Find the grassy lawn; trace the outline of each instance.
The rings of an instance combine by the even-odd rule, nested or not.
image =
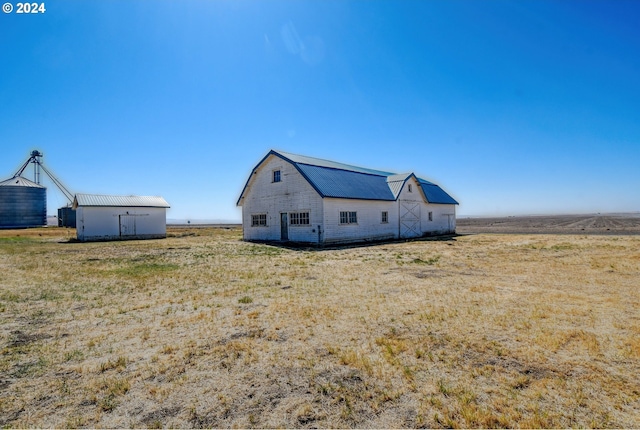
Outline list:
[[[73,230],[55,228],[0,231],[0,426],[19,427],[548,427],[640,427],[640,236],[484,235],[461,236],[451,240],[429,240],[327,250],[297,250],[241,242],[241,229],[199,228],[169,228],[167,240],[72,244]]]

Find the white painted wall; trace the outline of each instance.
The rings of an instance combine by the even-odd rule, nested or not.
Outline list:
[[[242,202],[243,236],[244,240],[272,240],[276,241],[281,239],[281,212],[309,212],[310,226],[288,226],[289,241],[318,243],[318,225],[322,224],[323,218],[323,209],[322,198],[298,171],[294,166],[278,157],[271,155],[261,165],[252,176]],[[251,226],[253,214],[267,214],[267,227]],[[274,170],[281,170],[281,182],[272,182]]]
[[[424,234],[443,234],[454,233],[456,228],[455,209],[455,205],[451,204],[428,204],[423,202],[421,209],[421,229]],[[428,212],[432,212],[433,221],[428,221]]]
[[[112,240],[162,238],[166,237],[166,208],[153,208],[109,207],[78,207],[76,210],[76,218],[77,238],[81,241],[95,241]],[[120,219],[119,215],[131,215],[135,216],[135,235],[120,237]]]
[[[324,243],[343,243],[357,241],[369,241],[391,239],[396,238],[398,234],[398,206],[396,201],[378,201],[324,198]],[[357,211],[357,224],[340,224],[340,211]],[[381,211],[388,211],[389,223],[382,223]]]
[[[424,201],[423,194],[420,187],[418,182],[416,181],[414,177],[410,177],[405,183],[398,196],[398,200],[409,200],[422,202]],[[409,190],[409,186],[407,185],[411,185],[411,193]]]

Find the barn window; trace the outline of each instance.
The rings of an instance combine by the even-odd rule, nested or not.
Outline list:
[[[252,227],[265,226],[267,226],[266,214],[254,214],[256,215],[252,215]]]
[[[274,170],[273,173],[273,182],[280,182],[281,180],[281,171],[279,170]]]
[[[290,225],[309,225],[310,223],[309,212],[301,212],[297,213],[290,213],[289,216],[290,221]]]
[[[388,223],[388,212],[386,211],[382,211],[381,216],[381,222],[384,223]]]
[[[428,219],[429,221],[433,221],[433,212],[429,211],[431,212],[428,212]]]
[[[412,184],[408,184],[408,192],[410,192],[411,194],[412,190]]]
[[[356,224],[357,222],[357,212],[353,211],[341,211],[340,214],[340,224]]]

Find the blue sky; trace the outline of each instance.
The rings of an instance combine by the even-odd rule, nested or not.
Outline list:
[[[449,0],[399,1],[225,1],[46,0],[46,13],[18,15],[14,12],[0,16],[0,179],[10,178],[34,148],[44,152],[44,163],[75,193],[163,195],[172,206],[167,218],[240,220],[240,211],[234,205],[251,169],[271,148],[388,171],[412,171],[439,184],[460,202],[459,215],[500,215],[640,211],[640,1],[599,1],[453,1]],[[67,202],[50,182],[44,181],[48,188],[48,213]]]

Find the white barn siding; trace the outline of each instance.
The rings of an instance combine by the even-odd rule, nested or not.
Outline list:
[[[290,241],[318,243],[318,226],[323,221],[322,198],[293,165],[275,156],[270,156],[252,176],[249,182],[249,188],[242,207],[243,225],[243,236],[245,240],[281,240],[281,213],[302,212],[309,212],[310,225],[297,226],[286,225]],[[252,226],[252,215],[266,214],[267,220],[267,226]],[[273,182],[273,174],[274,170],[280,170],[281,182]]]
[[[405,183],[398,196],[398,199],[405,200],[419,201],[422,202],[423,200],[423,196],[422,192],[418,183],[414,177],[410,177]],[[409,185],[411,185],[411,191],[409,191]]]
[[[375,201],[351,199],[324,198],[324,230],[323,235],[324,243],[341,243],[361,241],[371,241],[397,238],[398,226],[397,222],[398,216],[398,210],[397,203],[393,201]],[[340,211],[357,212],[357,224],[340,224]],[[388,212],[388,223],[382,223],[382,211]]]
[[[422,230],[424,234],[446,234],[455,232],[456,222],[455,205],[439,204],[432,204],[422,203],[422,211],[424,215],[421,219]],[[429,221],[428,216],[428,212],[432,212],[432,221]]]
[[[76,218],[77,238],[81,241],[96,241],[130,239],[166,238],[166,209],[151,207],[138,208],[126,207],[85,207],[79,206],[76,210]]]

